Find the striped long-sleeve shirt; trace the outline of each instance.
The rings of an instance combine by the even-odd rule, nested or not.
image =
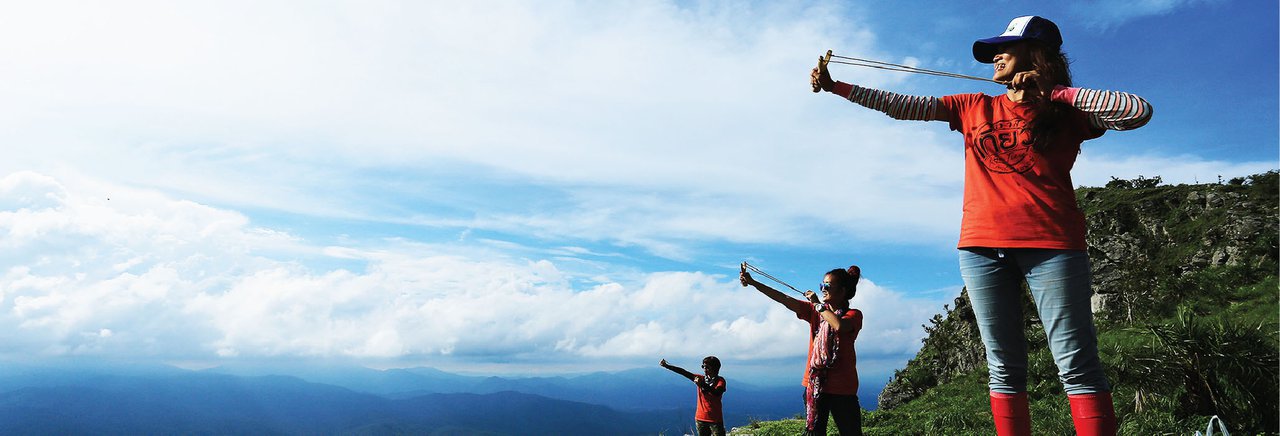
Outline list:
[[[1067,104],[1088,114],[1089,123],[1095,128],[1114,130],[1131,130],[1145,125],[1151,118],[1153,111],[1151,106],[1145,99],[1129,93],[1078,88],[1069,88],[1058,86],[1051,95],[1051,100]],[[937,120],[938,99],[934,97],[911,96],[838,82],[833,92],[857,104],[882,112],[895,119],[904,120]]]

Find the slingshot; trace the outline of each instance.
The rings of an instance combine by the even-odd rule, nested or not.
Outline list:
[[[995,83],[1008,86],[1009,82],[1003,82],[981,77],[967,75],[926,69],[879,61],[846,56],[834,55],[831,50],[828,50],[825,56],[819,58],[819,64],[820,68],[824,68],[828,63],[832,63],[863,67],[894,71],[904,72],[981,81]],[[820,89],[815,84],[813,91],[817,93]]]
[[[799,294],[804,295],[804,292],[803,292],[781,280],[744,261],[741,263],[741,267],[744,271],[749,269],[750,270],[787,287]]]

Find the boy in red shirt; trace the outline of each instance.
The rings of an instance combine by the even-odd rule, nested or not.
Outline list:
[[[689,379],[697,386],[697,405],[695,417],[699,436],[725,436],[725,431],[721,400],[722,396],[726,389],[726,383],[723,377],[719,377],[720,361],[714,356],[709,356],[703,359],[702,365],[705,375],[696,375],[680,367],[668,364],[664,358],[659,365]]]

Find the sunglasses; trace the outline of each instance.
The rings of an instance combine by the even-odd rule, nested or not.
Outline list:
[[[819,289],[825,291],[830,289],[833,287],[828,283],[821,283],[819,287]]]

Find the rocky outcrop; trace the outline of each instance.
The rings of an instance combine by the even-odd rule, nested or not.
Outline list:
[[[1088,216],[1089,250],[1093,265],[1094,311],[1103,313],[1124,310],[1122,302],[1141,300],[1140,296],[1129,295],[1154,286],[1163,278],[1181,276],[1216,266],[1237,266],[1257,268],[1276,263],[1278,224],[1277,219],[1276,171],[1249,177],[1247,185],[1241,178],[1237,184],[1213,184],[1166,186],[1139,188],[1085,188],[1078,191],[1079,203]]]

